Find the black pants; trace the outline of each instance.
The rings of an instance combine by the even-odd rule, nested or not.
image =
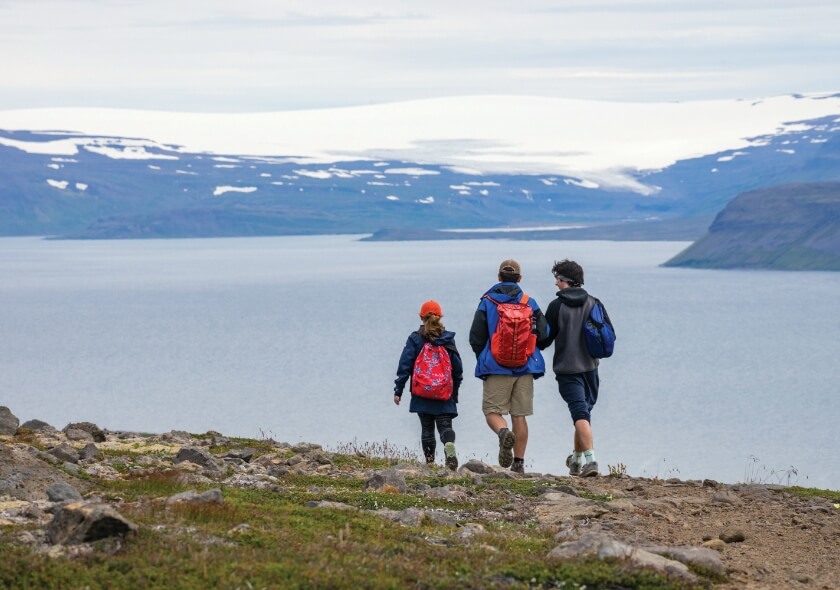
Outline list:
[[[421,444],[425,458],[427,462],[434,462],[436,445],[435,428],[436,425],[442,443],[455,442],[455,432],[452,427],[452,420],[454,416],[450,414],[437,415],[418,413],[418,416],[421,423]]]

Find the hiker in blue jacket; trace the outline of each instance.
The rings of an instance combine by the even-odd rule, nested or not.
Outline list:
[[[500,264],[497,284],[493,285],[482,297],[475,313],[468,339],[477,359],[475,376],[483,380],[483,395],[482,408],[487,424],[498,437],[499,452],[498,457],[499,464],[517,473],[524,473],[524,460],[528,437],[528,427],[526,417],[533,414],[533,402],[534,380],[545,374],[545,363],[535,341],[548,335],[546,321],[536,301],[524,294],[519,285],[521,278],[521,269],[518,261],[507,259]],[[524,303],[530,308],[530,319],[528,331],[534,341],[532,350],[527,347],[525,359],[520,366],[513,366],[512,361],[501,364],[494,354],[494,336],[500,328],[499,304]],[[504,417],[509,414],[511,418],[511,429]],[[504,346],[497,341],[497,349]]]
[[[582,327],[595,303],[595,299],[582,288],[584,281],[584,271],[578,263],[567,259],[555,263],[552,270],[558,290],[556,299],[548,305],[546,312],[549,330],[549,337],[539,340],[538,347],[543,350],[554,343],[553,367],[561,396],[568,406],[574,426],[574,449],[565,462],[571,476],[599,476],[599,468],[595,457],[591,424],[591,412],[598,398],[599,382],[598,368],[599,360],[590,355],[585,344]]]
[[[417,414],[421,424],[421,445],[426,462],[434,464],[436,447],[435,426],[444,445],[445,466],[454,471],[459,466],[455,446],[455,432],[452,426],[452,421],[457,415],[458,392],[463,378],[463,367],[462,360],[455,344],[453,331],[446,331],[441,321],[443,314],[440,304],[432,299],[422,304],[419,314],[423,323],[418,330],[409,335],[399,360],[393,398],[394,403],[399,406],[406,383],[410,381],[411,400],[409,411]],[[429,399],[418,394],[414,376],[417,361],[424,349],[426,343],[442,347],[444,354],[448,354],[449,366],[449,384],[451,388],[451,395],[446,399]]]

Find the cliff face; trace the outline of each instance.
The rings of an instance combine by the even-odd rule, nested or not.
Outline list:
[[[756,190],[740,194],[717,215],[707,234],[664,265],[669,266],[701,268],[742,268],[788,270],[829,270],[840,271],[840,182],[793,184]]]

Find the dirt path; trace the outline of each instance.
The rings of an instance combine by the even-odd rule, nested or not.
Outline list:
[[[840,589],[840,509],[835,504],[840,498],[803,498],[784,491],[783,487],[759,485],[721,485],[714,482],[694,482],[602,477],[595,479],[575,479],[574,484],[594,494],[611,496],[613,509],[597,517],[565,523],[575,529],[566,534],[579,534],[589,530],[603,532],[620,541],[634,545],[709,546],[718,549],[730,582],[714,586],[722,589],[809,588]],[[731,542],[720,541],[721,536],[727,537]]]

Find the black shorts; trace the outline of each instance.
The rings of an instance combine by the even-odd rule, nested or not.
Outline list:
[[[582,373],[556,375],[560,394],[568,406],[573,422],[583,419],[591,422],[591,411],[597,401],[599,384],[598,368]]]

